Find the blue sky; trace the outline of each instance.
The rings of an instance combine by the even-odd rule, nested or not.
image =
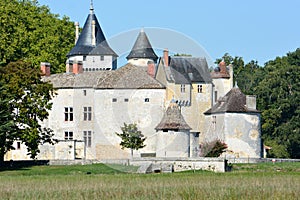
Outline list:
[[[184,1],[180,0],[165,1],[157,0],[146,1],[136,0],[118,1],[114,0],[104,1],[94,0],[94,5],[95,13],[108,40],[122,33],[132,30],[137,30],[144,26],[147,33],[147,28],[161,28],[174,31],[178,33],[182,34],[191,39],[205,49],[213,61],[217,58],[222,57],[226,52],[233,56],[240,56],[244,58],[245,62],[252,60],[257,60],[261,65],[277,56],[282,56],[289,52],[293,51],[300,47],[300,1],[296,0],[254,0],[248,1],[234,0],[218,1],[188,0]],[[52,13],[70,17],[70,21],[78,21],[82,27],[89,12],[90,0],[39,0],[40,5],[46,5],[50,7]],[[184,50],[185,51],[176,53],[191,53]]]

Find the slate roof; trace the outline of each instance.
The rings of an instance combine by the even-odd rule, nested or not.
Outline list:
[[[155,53],[152,47],[146,34],[143,29],[142,29],[139,34],[131,51],[127,57],[126,57],[127,59],[138,58],[146,58],[153,59],[156,63],[156,61],[158,58],[158,57]]]
[[[228,112],[235,113],[258,113],[259,111],[255,109],[249,109],[246,105],[246,95],[242,93],[242,91],[237,87],[233,88],[224,96],[225,97],[220,98],[216,104],[210,109],[203,114],[205,114],[224,113]]]
[[[161,121],[156,127],[155,129],[158,130],[191,130],[191,127],[187,124],[182,115],[179,106],[175,103],[171,103],[169,107],[167,109]]]
[[[166,67],[167,78],[169,82],[173,82],[176,84],[190,84],[194,82],[198,82],[211,83],[212,81],[208,68],[208,65],[206,59],[197,57],[198,58],[192,57],[169,57],[169,65],[170,66]]]
[[[111,71],[102,71],[84,72],[80,74],[67,73],[59,74],[54,74],[48,77],[43,77],[43,81],[49,81],[53,84],[54,88],[85,88],[108,89],[163,89],[166,87],[160,83],[152,77],[148,75],[147,71],[147,67],[139,67],[129,64],[128,64],[118,69]]]
[[[90,13],[87,18],[77,41],[75,45],[67,55],[67,57],[70,57],[76,55],[87,55],[91,53],[93,55],[112,55],[117,56],[117,55],[109,46],[107,42],[103,32],[96,16],[94,13],[94,9],[91,5],[90,12]],[[96,35],[96,47],[92,45],[92,23],[93,19],[95,21]]]

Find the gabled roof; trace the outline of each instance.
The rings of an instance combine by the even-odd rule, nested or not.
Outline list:
[[[66,73],[58,74],[54,74],[48,77],[43,77],[43,81],[48,81],[52,83],[54,88],[60,89],[61,88],[81,88],[116,89],[165,89],[165,86],[160,83],[152,77],[148,75],[147,71],[147,67],[139,67],[129,64],[116,70],[110,71],[102,71],[84,72],[80,74]]]
[[[139,34],[131,51],[127,57],[126,57],[127,59],[138,58],[146,58],[153,59],[156,63],[156,61],[158,58],[158,57],[155,53],[152,47],[146,34],[143,29],[142,29]]]
[[[211,83],[212,81],[208,68],[208,66],[205,58],[185,57],[169,57],[169,66],[165,68],[168,70],[165,70],[167,74],[168,80],[169,82],[173,82],[176,84],[190,84],[194,82],[196,82]]]
[[[117,56],[117,55],[109,46],[107,42],[103,32],[96,16],[94,12],[93,6],[91,4],[90,13],[86,20],[82,30],[77,41],[75,45],[68,54],[67,57],[73,56],[76,55],[87,55],[91,53],[93,54],[91,55],[113,55]],[[96,33],[95,35],[96,39],[96,43],[95,47],[92,43],[92,22],[95,21],[95,26]]]
[[[216,104],[210,109],[203,114],[225,113],[227,112],[236,113],[258,113],[259,111],[255,109],[249,109],[246,105],[246,95],[242,93],[242,91],[237,87],[233,88],[224,96],[225,97],[220,98]]]
[[[191,127],[187,124],[182,115],[179,106],[175,103],[171,103],[169,107],[167,109],[161,121],[156,127],[155,129],[158,130],[191,130]]]

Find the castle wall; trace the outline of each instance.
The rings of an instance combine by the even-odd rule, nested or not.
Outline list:
[[[261,138],[260,117],[260,113],[252,113],[254,114],[246,113],[225,113],[225,142],[228,146],[228,150],[225,157],[229,157],[246,158],[248,157],[253,158],[260,158],[262,153]]]

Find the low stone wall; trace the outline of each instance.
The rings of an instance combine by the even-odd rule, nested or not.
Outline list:
[[[231,164],[238,163],[253,163],[270,162],[300,162],[300,159],[288,159],[272,158],[227,158],[225,159],[229,162],[227,163],[233,163]]]
[[[129,160],[128,159],[124,160],[103,160],[99,161],[100,163],[115,164],[119,164],[139,166],[143,169],[140,173],[166,172],[177,172],[191,170],[207,170],[217,172],[225,172],[225,160],[221,158],[134,158]]]

